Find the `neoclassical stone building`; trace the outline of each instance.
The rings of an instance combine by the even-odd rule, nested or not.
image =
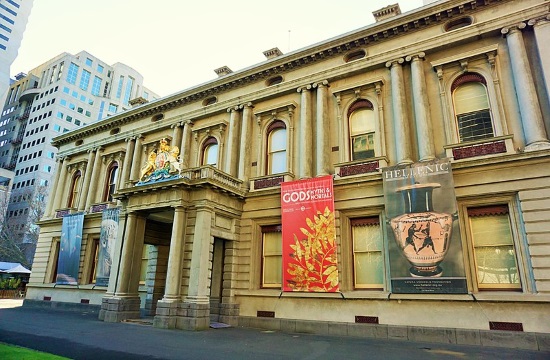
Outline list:
[[[151,315],[157,328],[206,329],[211,320],[238,325],[297,331],[373,336],[418,338],[436,328],[445,328],[451,342],[479,343],[488,329],[513,329],[536,334],[550,333],[550,96],[550,17],[548,0],[452,0],[435,3],[401,15],[395,6],[376,12],[377,22],[358,30],[288,54],[273,49],[265,52],[267,61],[234,73],[228,67],[217,68],[218,79],[137,107],[54,139],[59,153],[55,185],[42,226],[26,300],[27,305],[72,304],[98,308],[103,321],[119,321]],[[396,291],[393,271],[395,242],[386,213],[383,168],[429,163],[445,159],[451,164],[454,195],[449,201],[455,206],[453,237],[458,250],[451,261],[465,287],[460,291],[430,290]],[[281,182],[333,175],[339,292],[281,292]],[[74,213],[84,214],[76,285],[56,284],[63,218]],[[103,209],[119,209],[119,218],[108,285],[96,281]],[[163,174],[156,171],[170,163]]]

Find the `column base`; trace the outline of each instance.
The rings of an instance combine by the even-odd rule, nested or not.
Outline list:
[[[233,326],[238,326],[239,320],[240,309],[240,305],[231,303],[228,304],[226,303],[219,304],[220,308],[219,321],[220,322]]]
[[[108,322],[120,322],[127,319],[140,319],[140,304],[141,302],[139,296],[128,296],[126,297],[104,297],[102,300],[101,309],[98,318],[103,321]]]
[[[179,304],[177,313],[176,328],[186,330],[204,330],[209,328],[210,324],[210,304],[208,298],[202,299],[200,300],[206,300],[206,302],[203,301],[199,302],[191,302],[187,298],[185,302]]]
[[[550,142],[546,141],[539,141],[530,144],[525,147],[524,151],[527,152],[542,150],[546,150],[550,149]]]
[[[153,326],[157,328],[172,329],[176,328],[177,317],[178,313],[178,309],[181,304],[180,300],[172,300],[162,299],[157,302],[156,307],[156,314],[153,321]]]

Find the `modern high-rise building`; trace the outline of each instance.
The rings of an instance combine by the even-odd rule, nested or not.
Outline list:
[[[143,86],[143,76],[129,66],[119,63],[109,65],[83,50],[75,55],[63,53],[31,70],[28,74],[19,74],[9,89],[5,104],[0,117],[0,167],[15,172],[11,197],[6,216],[11,227],[18,230],[22,238],[30,225],[29,216],[33,210],[30,200],[35,198],[38,188],[42,202],[47,198],[47,189],[55,167],[56,148],[50,144],[50,140],[56,136],[84,126],[130,108],[135,101],[139,104],[145,103],[148,99],[156,99],[158,95]]]
[[[33,0],[0,0],[0,104],[4,103],[3,102],[10,84],[10,67],[17,56],[18,52],[33,4]]]

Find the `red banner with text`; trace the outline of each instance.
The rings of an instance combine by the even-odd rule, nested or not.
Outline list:
[[[322,177],[281,183],[282,232],[282,245],[283,291],[324,292],[339,292],[337,261],[337,248],[335,238],[335,227],[333,185],[332,175]]]

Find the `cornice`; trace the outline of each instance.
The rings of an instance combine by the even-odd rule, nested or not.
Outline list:
[[[179,92],[91,124],[81,129],[55,138],[52,144],[57,147],[84,137],[117,127],[133,121],[151,116],[213,96],[285,73],[321,60],[342,55],[355,49],[366,47],[373,43],[378,44],[388,40],[446,22],[454,17],[472,14],[480,10],[514,0],[450,0],[444,3],[425,6],[392,18],[387,19],[324,41],[229,74],[197,86]]]

